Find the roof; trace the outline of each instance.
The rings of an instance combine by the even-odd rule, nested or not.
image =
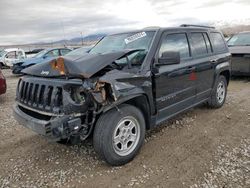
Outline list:
[[[20,50],[24,51],[22,49],[18,48],[8,48],[3,50],[7,52]]]
[[[127,33],[133,32],[137,33],[135,32],[151,31],[168,30],[193,30],[208,31],[208,30],[211,31],[219,31],[216,28],[208,26],[190,25],[182,25],[178,27],[157,27],[159,26],[146,27],[141,29],[135,30],[131,30],[119,32],[117,32],[109,34],[109,35],[113,35]]]
[[[240,32],[237,34],[250,34],[250,31],[242,31],[244,32]]]

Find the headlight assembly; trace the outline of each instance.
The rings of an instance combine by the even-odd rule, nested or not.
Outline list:
[[[84,104],[86,101],[86,92],[83,87],[73,87],[75,88],[71,88],[71,97],[74,102],[78,104]]]

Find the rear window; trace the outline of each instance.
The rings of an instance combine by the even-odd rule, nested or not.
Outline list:
[[[227,49],[223,38],[221,34],[216,32],[212,32],[211,34],[210,32],[210,36],[213,48],[213,51],[217,53],[222,52],[228,51],[227,50]]]
[[[250,33],[242,33],[234,35],[231,39],[230,37],[230,40],[228,41],[228,45],[231,46],[250,46]]]

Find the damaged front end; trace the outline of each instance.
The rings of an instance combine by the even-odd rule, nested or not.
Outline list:
[[[107,68],[113,61],[122,57],[126,54],[131,53],[131,51],[122,52],[109,54],[100,58],[100,55],[96,57],[89,57],[72,61],[61,57],[50,62],[37,65],[24,70],[25,76],[20,79],[17,87],[16,102],[14,109],[15,118],[23,125],[31,129],[39,134],[47,137],[53,140],[57,140],[75,138],[82,140],[86,139],[92,132],[95,123],[101,113],[117,105],[119,100],[125,96],[134,96],[132,95],[145,92],[141,88],[146,82],[138,77],[136,86],[120,79],[134,79],[138,76],[135,74],[116,69]],[[96,61],[95,58],[104,60],[94,68],[86,64],[86,62]],[[104,69],[109,71],[103,71]]]
[[[72,136],[80,136],[84,139],[87,138],[91,131],[97,115],[99,114],[98,109],[98,104],[93,99],[92,95],[86,91],[82,84],[82,80],[76,79],[66,81],[62,79],[56,79],[51,82],[51,80],[47,79],[24,76],[18,83],[16,102],[14,109],[16,119],[25,126],[40,134],[50,138],[54,140],[58,140],[68,138]]]

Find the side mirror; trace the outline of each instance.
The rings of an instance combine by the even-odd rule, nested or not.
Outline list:
[[[180,52],[174,51],[167,51],[163,52],[161,57],[158,59],[158,63],[156,64],[160,65],[164,65],[179,64],[180,62]]]

